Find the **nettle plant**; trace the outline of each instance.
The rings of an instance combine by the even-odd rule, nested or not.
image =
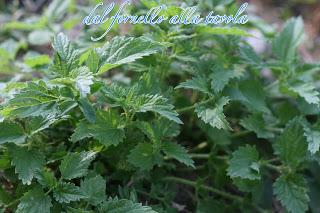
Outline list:
[[[317,202],[319,191],[318,169],[320,141],[320,132],[318,118],[320,98],[315,86],[316,75],[320,65],[303,63],[296,50],[304,37],[302,18],[288,20],[283,30],[272,39],[272,53],[260,56],[238,35],[247,35],[242,30],[205,27],[192,27],[173,33],[166,29],[156,29],[154,36],[128,37],[116,37],[100,47],[90,48],[83,52],[74,47],[64,34],[58,34],[53,41],[54,55],[51,66],[43,68],[42,78],[22,83],[8,83],[6,89],[8,95],[1,105],[0,142],[0,165],[1,173],[0,202],[3,212],[43,213],[50,212],[124,212],[175,212],[179,209],[200,212],[233,212],[237,211],[268,212],[285,208],[288,212],[299,213],[310,209],[315,212],[320,207]],[[115,70],[120,70],[129,77],[111,75]],[[269,73],[266,77],[261,74],[262,69]],[[189,186],[175,189],[176,184]],[[188,155],[185,146],[191,147]],[[140,203],[146,201],[146,206]]]
[[[55,202],[61,204],[56,211],[87,212],[73,208],[94,206],[98,212],[153,212],[151,208],[145,207],[128,200],[106,197],[106,180],[94,169],[88,170],[91,164],[102,152],[107,157],[116,157],[113,161],[129,171],[136,167],[142,170],[150,170],[156,165],[162,165],[165,157],[175,159],[189,166],[193,166],[193,161],[182,146],[176,143],[173,138],[179,134],[179,126],[182,122],[168,99],[160,94],[148,92],[147,82],[142,78],[135,84],[129,87],[104,82],[98,77],[101,73],[118,66],[155,53],[163,49],[164,45],[144,37],[137,38],[123,37],[117,37],[102,47],[92,50],[87,57],[85,67],[79,64],[80,53],[73,48],[68,38],[64,34],[60,34],[54,39],[53,46],[55,52],[53,63],[49,68],[50,78],[43,80],[37,80],[25,83],[13,97],[6,102],[1,112],[5,119],[1,124],[1,144],[7,144],[1,149],[3,166],[9,174],[12,166],[17,176],[11,174],[8,178],[8,187],[24,188],[28,191],[20,198],[4,206],[10,208],[18,202],[17,212],[49,212]],[[73,201],[79,201],[77,205],[67,205]],[[74,184],[80,181],[80,187]],[[51,131],[49,126],[56,126]],[[108,152],[114,153],[109,156]]]

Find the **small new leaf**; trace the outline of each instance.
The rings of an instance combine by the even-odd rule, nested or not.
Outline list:
[[[53,47],[56,52],[54,57],[54,61],[52,67],[51,65],[51,70],[52,70],[59,75],[59,76],[64,77],[68,76],[70,72],[78,66],[79,60],[79,56],[78,58],[79,53],[73,48],[71,43],[67,36],[62,33],[59,33],[54,39],[53,43]]]
[[[223,112],[223,107],[229,103],[229,99],[225,97],[222,97],[216,104],[214,108],[206,108],[206,107],[202,105],[198,105],[195,110],[195,111],[200,119],[201,118],[205,123],[209,124],[213,127],[219,129],[231,130],[231,128]]]
[[[232,79],[238,78],[242,76],[242,72],[236,70],[236,68],[233,69],[235,70],[231,70],[225,69],[220,66],[215,66],[212,70],[212,74],[210,75],[211,85],[211,86],[215,93],[217,93],[221,92]]]
[[[320,131],[318,130],[311,129],[307,128],[309,129],[305,129],[305,134],[304,134],[307,139],[308,145],[308,149],[310,152],[310,153],[314,155],[315,154],[319,151],[320,147]]]
[[[175,122],[179,124],[183,124],[181,120],[178,118],[178,114],[177,112],[173,110],[174,106],[170,104],[169,104],[167,99],[157,94],[158,95],[142,95],[138,97],[137,98],[136,102],[137,100],[138,107],[136,111],[139,112],[153,112],[157,113],[166,118]]]
[[[195,77],[194,76],[191,80],[187,80],[187,81],[182,83],[176,87],[176,89],[183,88],[196,90],[202,92],[206,94],[210,94],[210,87],[209,83],[205,77],[200,75]]]
[[[90,53],[86,62],[86,65],[92,73],[96,73],[99,66],[99,57],[96,51],[97,50],[92,50]]]
[[[194,167],[194,162],[188,154],[185,148],[178,144],[173,142],[165,142],[162,149],[165,154],[169,157],[173,158],[184,164],[188,166]]]

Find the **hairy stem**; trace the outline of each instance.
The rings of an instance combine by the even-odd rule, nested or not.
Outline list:
[[[195,188],[198,187],[205,190],[212,192],[220,196],[230,200],[235,200],[241,202],[245,201],[244,200],[242,197],[234,195],[231,194],[209,186],[204,185],[200,185],[200,187],[196,182],[188,180],[182,178],[174,177],[166,177],[162,180],[166,181],[170,181],[180,183],[182,184],[191,186]]]
[[[229,200],[236,201],[241,203],[245,203],[246,202],[244,198],[240,196],[234,195],[229,193],[209,186],[203,185],[198,185],[198,183],[193,181],[187,180],[182,178],[174,177],[166,177],[162,179],[165,181],[171,182],[175,182],[186,185],[191,186],[194,188],[198,187],[199,188],[205,190],[206,190],[222,197]],[[264,210],[257,206],[253,204],[250,204],[259,212],[264,212]]]
[[[212,154],[195,154],[191,153],[189,154],[191,158],[196,159],[209,159],[211,155]],[[219,159],[222,160],[228,160],[228,156],[214,156],[213,158]]]
[[[181,113],[192,110],[196,108],[197,103],[196,105],[195,103],[194,105],[187,107],[175,110],[179,113]],[[214,97],[212,97],[208,99],[197,104],[199,104],[205,104],[210,102],[210,101],[214,100]]]

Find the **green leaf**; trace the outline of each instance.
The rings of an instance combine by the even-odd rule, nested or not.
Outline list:
[[[30,185],[34,176],[35,176],[37,170],[41,170],[42,168],[45,164],[45,159],[44,155],[40,152],[35,150],[29,150],[25,147],[17,147],[13,148],[10,148],[10,152],[11,152],[13,157],[11,163],[15,167],[15,171],[18,175],[19,179],[23,181],[21,182],[24,184]]]
[[[264,179],[261,180],[259,179],[252,180],[239,178],[233,178],[232,180],[234,185],[236,185],[238,189],[242,191],[243,192],[248,192],[255,196],[253,199],[253,202],[258,201],[261,199],[261,193],[263,193],[263,189],[262,188],[264,183],[265,185]],[[271,186],[269,183],[267,187],[269,187]]]
[[[152,122],[147,122],[143,121],[135,122],[135,124],[151,141],[155,142],[159,142],[163,139],[177,136],[180,132],[178,124],[171,121],[163,118],[164,119],[159,119]]]
[[[93,75],[91,71],[90,71],[88,67],[81,67],[79,68],[74,70],[70,72],[70,77],[74,79],[75,83],[75,86],[80,93],[81,98],[82,97],[86,97],[89,93],[90,94],[91,89],[90,87],[93,83]]]
[[[86,61],[86,65],[92,73],[96,73],[98,70],[99,64],[99,60],[100,60],[98,55],[96,51],[97,50],[93,50],[89,53],[88,57]]]
[[[58,75],[63,77],[67,77],[72,70],[76,68],[77,68],[79,61],[79,53],[72,46],[70,41],[67,37],[67,36],[62,33],[59,33],[54,39],[53,43],[53,47],[56,52],[54,57],[54,61],[52,67],[51,65],[51,70],[58,74]]]
[[[53,192],[53,196],[57,202],[58,201],[60,203],[69,203],[72,201],[78,201],[83,198],[85,197],[79,187],[75,186],[73,183],[69,183],[61,182],[54,188]]]
[[[140,143],[133,149],[132,149],[128,157],[128,162],[137,167],[143,170],[151,170],[157,162],[156,159],[157,156],[155,155],[159,155],[158,153],[154,153],[154,151],[151,143]]]
[[[64,157],[59,167],[61,173],[61,177],[64,179],[69,180],[76,178],[82,177],[82,176],[86,175],[91,162],[94,160],[96,153],[94,152],[88,151],[90,152],[84,152],[84,151],[80,153],[70,153]]]
[[[298,167],[302,161],[304,161],[306,157],[307,151],[307,142],[305,136],[304,138],[304,133],[303,128],[299,119],[293,119],[287,126],[283,133],[279,136],[274,145],[274,149],[276,154],[279,156],[282,161],[294,169]]]
[[[185,148],[178,144],[173,142],[165,142],[163,145],[162,149],[165,154],[169,157],[173,158],[184,164],[188,166],[194,167],[194,162],[188,154]]]
[[[310,152],[310,153],[314,155],[315,154],[319,151],[320,147],[320,131],[308,128],[305,132],[304,136],[306,137],[308,144],[308,149]]]
[[[41,185],[42,186],[46,188],[51,188],[55,186],[57,182],[57,181],[52,171],[46,170],[38,170],[37,172],[36,170],[35,176],[37,180]]]
[[[16,211],[16,213],[50,213],[50,209],[52,206],[51,199],[47,194],[46,196],[40,187],[36,187],[23,195]]]
[[[160,127],[158,127],[161,131],[163,137],[170,138],[178,136],[180,133],[180,125],[175,122],[169,120],[164,118],[160,118],[162,119],[157,120],[157,125]]]
[[[293,18],[287,21],[285,25],[283,30],[274,38],[273,43],[273,51],[276,56],[283,61],[288,63],[294,60],[297,48],[302,41],[304,37],[304,26],[303,21],[301,17],[297,17],[299,18]]]
[[[105,44],[103,48],[97,49],[100,56],[100,68],[97,74],[101,74],[115,67],[132,62],[143,57],[156,53],[164,49],[165,46],[162,43],[154,41],[148,38],[144,37],[132,38],[134,37],[114,37],[110,42]]]
[[[60,100],[60,96],[58,88],[49,88],[43,80],[38,82],[28,82],[26,87],[21,90],[10,99],[8,105],[3,109],[2,113],[5,117],[9,117],[9,116],[13,117],[18,116],[16,117],[24,118],[34,116],[42,116],[45,114],[49,114],[56,106],[56,105]]]
[[[288,89],[297,94],[301,97],[304,98],[307,103],[311,104],[315,104],[319,105],[320,103],[319,93],[316,89],[312,83],[297,83],[292,85],[291,86],[290,84]]]
[[[105,201],[106,197],[105,192],[106,194],[106,182],[104,178],[98,175],[98,176],[86,178],[81,182],[81,190],[83,194],[86,198],[85,199],[89,202],[94,205],[97,205],[102,202]]]
[[[306,182],[300,175],[294,174],[295,175],[285,176],[283,175],[279,177],[273,185],[274,193],[283,206],[291,213],[302,213],[307,212],[309,199],[307,185],[306,187]]]
[[[94,108],[87,98],[80,98],[79,101],[79,106],[84,115],[88,122],[89,121],[91,123],[95,123],[96,121],[96,113]]]
[[[235,178],[239,177],[245,179],[253,180],[257,180],[261,178],[260,174],[259,155],[259,154],[255,147],[248,145],[247,145],[243,147],[240,147],[237,151],[233,152],[229,167],[228,168],[228,174],[230,177]]]
[[[118,144],[122,142],[125,137],[124,129],[120,127],[120,120],[119,115],[111,110],[106,111],[97,111],[97,119],[95,124],[91,124],[85,121],[81,121],[78,125],[75,131],[71,137],[71,141],[75,142],[81,140],[85,138],[92,137],[98,140],[99,142],[107,147],[111,145],[117,146]]]
[[[143,205],[139,203],[135,203],[130,200],[114,198],[110,198],[102,204],[99,209],[99,212],[104,213],[157,213],[150,208],[152,207],[145,206],[141,206]]]
[[[242,126],[248,130],[252,131],[256,133],[258,138],[263,138],[267,139],[272,138],[275,136],[272,132],[266,129],[267,124],[266,123],[264,119],[262,114],[252,114],[246,118],[242,119],[240,123]]]
[[[169,104],[167,99],[157,94],[155,95],[142,95],[138,97],[137,96],[136,103],[137,105],[136,112],[154,112],[166,118],[179,124],[183,124],[181,120],[178,118],[178,114],[177,112],[173,110],[174,106],[170,104]]]
[[[229,103],[229,99],[225,97],[222,97],[222,98],[218,100],[214,108],[206,108],[205,106],[201,105],[197,105],[195,112],[197,113],[198,117],[202,119],[205,123],[209,124],[213,127],[219,129],[231,130],[231,128],[223,112],[223,107]]]
[[[31,136],[48,128],[57,121],[62,120],[67,118],[68,117],[61,114],[59,113],[61,112],[55,109],[51,109],[53,110],[47,114],[43,114],[43,116],[32,117],[28,119],[25,126],[26,126],[26,131],[27,131],[29,136]]]
[[[138,91],[138,87],[134,86],[129,89],[124,88],[116,85],[110,85],[107,87],[103,87],[102,91],[105,96],[113,101],[115,106],[120,106],[125,109],[129,109],[135,112],[154,112],[159,114],[162,116],[179,124],[182,124],[182,121],[178,117],[178,113],[173,110],[174,106],[168,103],[168,99],[167,99],[162,96],[158,94],[153,95],[147,94],[140,94]]]
[[[18,144],[24,143],[26,136],[22,127],[22,126],[16,123],[8,121],[3,121],[5,122],[0,122],[0,130],[1,128],[0,135],[0,144],[8,143],[10,142]]]
[[[212,70],[212,74],[210,74],[211,86],[215,93],[217,93],[221,92],[232,79],[238,78],[242,76],[242,74],[241,70],[237,70],[236,66],[234,69],[235,70],[229,70],[225,69],[220,66],[215,66]]]
[[[135,123],[136,127],[140,129],[151,141],[161,141],[163,135],[161,129],[159,127],[158,123],[154,123],[156,122],[151,123],[143,121],[139,121]]]
[[[240,50],[241,59],[247,64],[249,64],[255,67],[259,68],[263,67],[263,62],[262,60],[257,54],[252,47],[248,46],[244,46],[246,47],[241,47]]]
[[[270,113],[270,111],[265,103],[266,95],[264,90],[259,82],[260,81],[252,80],[245,80],[247,81],[242,81],[239,85],[238,89],[233,88],[229,91],[229,95],[231,99],[239,101],[247,107],[250,111],[257,112],[266,113]]]
[[[196,90],[202,92],[206,94],[210,94],[210,87],[208,82],[206,78],[203,76],[197,75],[199,76],[194,77],[190,80],[186,80],[188,81],[182,83],[175,88],[176,89],[183,88]]]

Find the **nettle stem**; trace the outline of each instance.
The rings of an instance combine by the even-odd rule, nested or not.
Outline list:
[[[21,197],[17,199],[16,199],[10,203],[6,205],[3,206],[7,209],[15,205],[19,202],[20,202],[20,201],[22,197]],[[55,187],[51,187],[45,194],[46,196],[49,195],[50,191],[51,193]]]
[[[206,100],[195,104],[191,106],[175,110],[179,113],[181,113],[186,112],[192,110],[196,108],[197,104],[204,104],[209,103],[209,102],[214,100],[216,98],[212,97]]]
[[[56,186],[52,187],[45,193],[45,195],[49,195],[54,189]]]
[[[170,176],[172,177],[166,177],[162,179],[165,181],[170,182],[174,182],[186,185],[191,186],[194,188],[202,189],[213,193],[220,196],[224,198],[232,201],[236,201],[242,203],[246,203],[245,199],[243,197],[236,195],[231,194],[227,192],[214,188],[209,186],[203,185],[199,185],[197,182],[181,178]],[[250,204],[259,212],[264,212],[264,210],[257,206],[253,204]]]
[[[271,163],[275,162],[280,160],[278,158],[274,158],[272,159],[261,162],[261,165],[265,167],[278,172],[279,173],[281,173],[282,169],[282,167],[280,166],[276,166]],[[189,153],[190,157],[193,159],[203,159],[208,160],[211,156],[211,154],[193,153]],[[216,159],[228,161],[229,159],[229,157],[227,156],[214,156],[212,157]]]
[[[270,159],[272,160],[266,161],[261,163],[261,165],[266,167],[266,168],[270,169],[279,173],[282,173],[282,167],[280,166],[276,166],[270,163],[273,161],[270,161],[275,159]]]
[[[189,154],[191,158],[196,159],[209,159],[211,155],[212,154],[199,154],[195,153],[195,154],[193,153],[191,153]],[[213,156],[213,158],[221,160],[226,160],[226,162],[229,158],[228,156]]]
[[[164,180],[164,181],[181,183],[182,184],[191,186],[195,188],[199,187],[198,188],[206,190],[214,193],[220,196],[230,200],[235,200],[239,202],[244,202],[244,198],[241,197],[236,195],[231,194],[209,186],[203,185],[198,185],[197,182],[188,180],[186,179],[175,177],[166,177],[162,179]]]
[[[195,147],[190,150],[190,152],[193,152],[204,149],[204,148],[208,147],[208,142],[205,141],[199,144]]]
[[[21,198],[17,199],[6,205],[4,205],[4,208],[8,209],[9,208],[13,206],[19,202]]]

